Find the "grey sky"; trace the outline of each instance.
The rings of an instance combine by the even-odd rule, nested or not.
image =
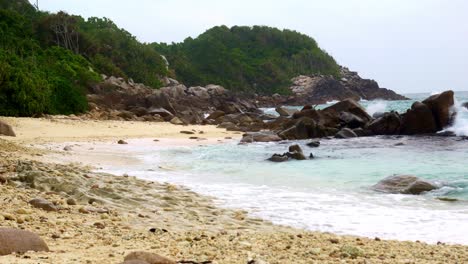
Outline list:
[[[207,29],[216,25],[265,25],[296,30],[311,36],[342,65],[359,72],[361,76],[374,79],[382,86],[403,93],[427,91],[440,91],[445,89],[468,90],[468,1],[464,0],[277,0],[232,0],[228,1],[214,0],[135,0],[131,1],[111,0],[39,0],[40,9],[54,12],[61,10],[87,17],[92,16],[107,17],[113,20],[117,25],[126,29],[143,42],[179,42],[189,36],[195,37]]]

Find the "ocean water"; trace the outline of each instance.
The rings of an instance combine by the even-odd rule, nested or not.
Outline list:
[[[318,231],[390,239],[468,244],[468,140],[458,137],[377,136],[342,140],[338,139],[322,140],[319,148],[306,147],[307,140],[282,143],[258,143],[239,145],[233,141],[224,144],[186,147],[164,147],[141,140],[130,140],[127,146],[111,146],[141,160],[141,164],[128,166],[104,166],[103,171],[119,174],[127,173],[145,179],[184,185],[197,192],[212,196],[220,206],[247,210],[252,216],[260,217],[281,224]],[[435,182],[440,189],[417,196],[413,195],[391,194],[375,192],[370,187],[381,179],[394,174],[411,174]],[[274,153],[284,153],[292,143],[299,143],[306,153],[312,152],[316,158],[312,160],[275,163],[265,160]],[[372,101],[360,103],[369,111],[395,110],[403,111],[411,105],[412,101]],[[459,114],[453,130],[461,134],[465,133],[468,116],[466,111]],[[457,93],[458,103],[468,101],[468,93]],[[437,197],[448,197],[458,200],[453,202],[441,201]],[[428,96],[421,94],[412,96],[417,100]]]

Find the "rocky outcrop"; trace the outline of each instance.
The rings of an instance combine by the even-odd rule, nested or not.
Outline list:
[[[394,135],[399,134],[401,125],[401,119],[400,115],[396,112],[391,111],[393,112],[384,113],[383,116],[371,121],[367,124],[367,129],[373,133],[375,135]]]
[[[16,135],[11,126],[4,122],[0,120],[0,135],[15,137],[16,137]]]
[[[213,120],[223,115],[251,112],[261,113],[251,99],[234,94],[219,85],[208,85],[204,87],[199,86],[193,87],[187,87],[174,80],[165,82],[169,85],[158,90],[147,86],[127,81],[121,78],[116,78],[111,76],[104,79],[100,84],[93,87],[90,91],[88,98],[90,108],[90,112],[85,115],[89,118],[99,119],[146,121],[160,122],[161,121],[171,121],[176,117],[184,124],[198,124],[209,123],[210,119]],[[209,114],[209,119],[204,119],[206,114]]]
[[[422,103],[428,106],[432,113],[435,120],[436,126],[437,131],[441,130],[451,124],[454,118],[454,114],[451,112],[454,104],[454,92],[450,90],[439,94],[433,95],[423,101]]]
[[[438,131],[436,124],[435,119],[431,110],[425,103],[415,102],[402,118],[402,122],[400,131],[402,135],[403,134],[410,135],[426,133],[434,133]]]
[[[18,229],[6,228],[0,228],[0,256],[6,255],[10,254],[14,252],[19,253],[24,253],[28,251],[49,251],[47,244],[36,234],[29,231],[22,230]]]
[[[288,150],[289,151],[282,154],[274,154],[267,160],[274,162],[282,162],[287,161],[291,159],[300,160],[305,160],[307,159],[303,153],[303,152],[299,145],[295,144],[297,145],[291,145]]]
[[[302,75],[295,77],[291,79],[292,84],[289,88],[292,94],[288,96],[274,95],[270,97],[266,96],[262,96],[256,97],[260,105],[270,107],[282,104],[288,105],[323,104],[327,102],[337,100],[352,99],[357,101],[361,99],[372,100],[376,99],[393,100],[405,100],[407,98],[392,91],[384,88],[380,88],[376,81],[362,78],[355,72],[343,67],[342,66],[339,79],[333,76],[317,75],[308,76]]]
[[[419,178],[415,176],[411,175],[394,175],[386,178],[378,182],[376,185],[372,186],[373,190],[389,193],[413,194],[415,195],[430,191],[438,188],[437,186],[430,182]]]

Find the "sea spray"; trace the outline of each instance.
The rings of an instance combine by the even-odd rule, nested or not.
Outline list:
[[[463,106],[462,107],[462,102],[458,101],[460,100],[455,99],[455,103],[451,110],[451,113],[455,112],[456,113],[455,118],[453,125],[448,128],[447,128],[443,131],[446,131],[453,132],[455,135],[460,136],[468,136],[468,109]]]
[[[387,106],[387,102],[385,101],[374,101],[368,105],[366,110],[370,116],[374,115],[375,113],[382,112],[382,113],[386,111]]]

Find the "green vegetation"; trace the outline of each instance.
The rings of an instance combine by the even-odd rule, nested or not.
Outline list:
[[[312,38],[294,31],[263,27],[235,27],[229,28],[222,26],[212,28],[195,39],[189,38],[182,43],[168,45],[163,43],[144,44],[139,42],[135,37],[106,18],[91,18],[87,19],[62,12],[54,14],[39,11],[26,0],[0,0],[0,115],[25,116],[40,114],[69,114],[87,111],[86,93],[88,88],[100,81],[100,74],[129,78],[155,88],[161,87],[161,77],[169,76],[174,77],[188,85],[220,84],[234,91],[267,94],[286,93],[290,78],[302,74],[310,75],[315,73],[339,75],[339,67],[331,56],[321,50]],[[164,54],[170,63],[170,69],[166,69],[166,63],[160,54]]]
[[[128,32],[119,28],[111,21],[107,19],[91,18],[86,20],[78,16],[72,16],[62,12],[51,14],[38,11],[26,0],[0,0],[0,115],[23,116],[30,116],[43,113],[52,114],[69,114],[83,112],[87,110],[86,92],[88,87],[100,80],[99,73],[127,78],[131,77],[135,80],[157,88],[161,85],[158,77],[167,75],[166,65],[162,58],[153,48],[139,42]]]
[[[235,26],[231,28],[224,26],[219,26],[208,30],[195,39],[187,38],[184,42],[176,44],[152,44],[155,49],[166,56],[177,79],[188,85],[204,85],[212,83],[220,84],[231,90],[249,92],[256,92],[264,94],[270,94],[278,92],[285,93],[291,78],[301,74],[308,75],[318,73],[339,76],[339,67],[332,57],[318,47],[317,43],[312,38],[294,31],[277,29],[263,26],[245,27]]]

